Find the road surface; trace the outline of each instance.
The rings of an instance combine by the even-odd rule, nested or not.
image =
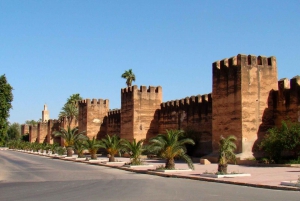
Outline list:
[[[158,200],[171,201],[183,200],[194,201],[210,201],[214,200],[231,201],[281,201],[285,200],[292,201],[300,201],[300,192],[264,189],[225,184],[174,178],[168,178],[144,174],[133,173],[121,170],[81,163],[77,163],[49,158],[7,150],[5,151],[0,151],[0,201],[30,201],[34,200],[45,201],[60,200],[58,201],[80,200],[91,201],[95,200],[110,201],[115,201],[119,200],[126,201],[154,201]]]

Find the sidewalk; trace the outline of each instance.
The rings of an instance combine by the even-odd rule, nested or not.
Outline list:
[[[60,158],[61,160],[65,160],[84,163],[90,163],[96,165],[111,167],[133,172],[143,173],[160,176],[167,177],[173,177],[214,182],[229,183],[229,184],[249,186],[256,187],[273,189],[290,190],[295,190],[300,191],[300,188],[280,185],[281,181],[293,181],[297,180],[300,175],[300,167],[258,167],[252,166],[232,165],[228,165],[228,172],[243,173],[248,173],[252,176],[241,177],[227,178],[210,178],[199,176],[205,172],[216,172],[218,165],[216,164],[203,165],[199,163],[194,163],[195,170],[191,171],[177,172],[167,173],[154,171],[156,167],[164,165],[164,160],[160,160],[146,159],[144,161],[145,164],[153,165],[153,167],[137,167],[131,168],[122,166],[125,163],[108,164],[104,164],[103,161],[108,161],[108,157],[98,157],[99,161],[94,161],[76,160],[73,158]],[[186,163],[176,161],[175,164],[176,169],[189,169]],[[116,156],[116,160],[128,163],[130,160],[129,158],[117,157]]]

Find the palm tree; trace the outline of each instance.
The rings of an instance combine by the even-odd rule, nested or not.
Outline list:
[[[192,162],[190,158],[186,153],[186,149],[185,144],[195,144],[195,143],[192,139],[188,138],[184,138],[184,134],[183,131],[179,130],[167,130],[167,134],[159,134],[155,137],[149,140],[150,144],[148,148],[150,152],[153,152],[161,156],[162,158],[166,159],[165,168],[168,169],[175,169],[175,165],[174,158],[180,158],[184,159],[187,163],[189,167],[189,168],[194,169],[193,163]]]
[[[61,127],[60,131],[55,131],[53,135],[56,137],[60,137],[64,139],[65,143],[64,141],[65,146],[67,149],[67,156],[70,157],[72,156],[73,152],[73,147],[76,142],[80,140],[86,139],[87,138],[83,133],[85,132],[78,132],[78,128],[76,127],[72,129],[68,125],[67,130]]]
[[[134,165],[141,165],[142,163],[140,157],[140,156],[145,149],[143,146],[143,141],[144,143],[145,139],[140,140],[137,142],[136,143],[136,139],[134,139],[133,142],[127,141],[129,140],[124,140],[122,144],[125,151],[126,152],[130,155],[131,160],[131,164]]]
[[[122,144],[123,140],[121,140],[118,136],[114,135],[112,136],[106,135],[106,138],[103,138],[100,142],[100,147],[106,149],[109,155],[109,162],[115,162],[115,156],[122,148]]]
[[[63,108],[62,108],[60,113],[59,114],[59,119],[61,119],[66,118],[68,122],[68,124],[69,128],[71,124],[74,119],[77,120],[78,116],[78,107],[74,104],[65,104]]]
[[[91,155],[91,159],[97,159],[97,152],[100,147],[100,143],[97,139],[96,141],[95,135],[92,139],[87,139],[83,144],[84,148],[88,149]]]
[[[80,140],[76,142],[75,141],[74,148],[78,155],[78,158],[84,158],[83,152],[85,149],[84,145],[84,141],[82,140]]]
[[[222,135],[219,144],[219,153],[218,168],[218,172],[226,174],[227,172],[227,166],[228,162],[233,161],[235,162],[236,161],[236,157],[234,152],[236,148],[236,143],[235,145],[236,137],[232,135],[231,135],[226,138],[225,139]]]
[[[59,145],[56,143],[51,144],[49,145],[51,153],[51,154],[55,154],[55,152],[57,148]]]
[[[126,79],[127,88],[128,86],[129,88],[132,84],[132,81],[135,81],[135,76],[133,72],[132,73],[132,69],[128,69],[130,70],[124,72],[121,76],[122,78]]]
[[[69,127],[74,119],[77,121],[78,119],[78,108],[76,102],[82,100],[82,96],[81,98],[80,94],[72,94],[67,100],[67,101],[64,105],[59,114],[59,119],[66,118],[68,122]]]

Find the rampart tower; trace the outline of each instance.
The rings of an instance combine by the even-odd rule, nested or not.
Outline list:
[[[45,122],[49,120],[49,111],[47,110],[47,106],[45,103],[44,108],[44,110],[42,112],[42,122]]]
[[[87,100],[82,100],[78,102],[79,109],[78,122],[79,132],[84,131],[86,131],[86,135],[90,138],[96,136],[98,139],[106,135],[107,131],[106,125],[106,121],[104,121],[104,119],[107,115],[109,110],[109,100],[98,99],[92,99],[92,101],[89,99],[85,99]]]
[[[160,108],[162,101],[162,87],[158,86],[158,87],[149,86],[151,87],[141,86],[139,90],[136,85],[134,86],[121,89],[121,129],[120,137],[125,139],[130,140],[136,139],[137,141],[141,139],[149,139],[154,136],[158,134],[159,125],[158,118],[158,112]]]
[[[240,54],[231,58],[218,61],[213,63],[213,88],[212,97],[213,101],[212,106],[213,111],[212,114],[212,141],[213,151],[216,152],[218,148],[218,143],[221,135],[225,136],[234,135],[237,137],[237,152],[240,153],[240,159],[251,157],[256,148],[255,144],[261,139],[268,128],[274,126],[272,99],[272,91],[278,89],[277,80],[277,72],[276,57],[271,57],[267,58],[263,56],[243,55]]]

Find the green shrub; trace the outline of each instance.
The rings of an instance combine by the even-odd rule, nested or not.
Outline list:
[[[282,121],[281,127],[277,128],[277,127],[272,128],[267,131],[267,133],[262,141],[259,146],[259,147],[267,153],[271,160],[273,160],[277,163],[281,160],[283,151],[291,152],[296,159],[300,152],[300,124],[298,123],[293,123],[289,121]]]

